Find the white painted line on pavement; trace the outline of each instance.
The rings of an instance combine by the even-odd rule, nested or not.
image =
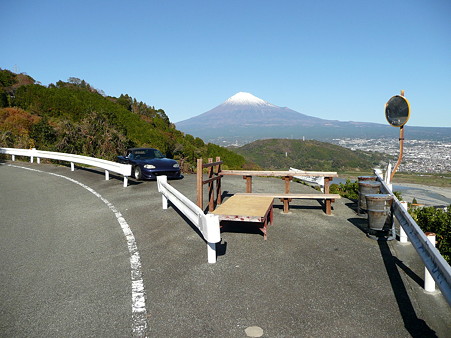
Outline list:
[[[23,169],[36,172],[43,173],[58,177],[63,178],[80,186],[87,190],[103,201],[114,214],[121,227],[126,239],[130,257],[131,276],[132,286],[132,317],[133,325],[132,329],[135,336],[142,337],[146,335],[147,323],[147,314],[145,292],[142,276],[141,262],[134,235],[126,221],[122,215],[113,204],[112,204],[97,192],[88,186],[74,179],[58,174],[42,171],[37,169],[8,164],[7,166]]]

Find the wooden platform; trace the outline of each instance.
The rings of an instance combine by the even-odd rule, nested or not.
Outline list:
[[[261,196],[234,195],[228,199],[214,211],[212,213],[219,216],[220,220],[234,221],[253,222],[263,223],[260,229],[264,233],[264,238],[266,241],[267,224],[273,224],[273,197]]]
[[[324,206],[324,210],[327,215],[331,215],[332,208],[331,203],[335,201],[335,199],[339,199],[341,198],[339,194],[325,194],[321,193],[299,194],[289,194],[267,193],[237,193],[235,196],[241,195],[269,197],[276,198],[280,198],[284,205],[283,209],[284,213],[288,213],[289,209],[289,203],[293,199],[309,199],[324,200],[325,202]]]

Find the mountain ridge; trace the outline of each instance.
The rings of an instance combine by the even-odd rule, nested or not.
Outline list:
[[[343,121],[335,119],[323,119],[298,112],[287,107],[280,107],[272,104],[249,93],[239,92],[217,106],[204,113],[176,123],[177,129],[216,144],[231,144],[235,142],[242,144],[265,138],[310,138],[325,141],[337,138],[389,138],[398,137],[399,129],[387,125],[369,122]],[[421,127],[415,127],[407,126],[411,137],[419,139],[451,139],[451,128]]]

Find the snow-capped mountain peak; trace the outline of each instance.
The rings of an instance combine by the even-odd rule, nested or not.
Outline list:
[[[265,106],[270,106],[277,107],[270,103],[259,98],[249,93],[245,92],[239,92],[228,99],[224,102],[225,104],[240,105],[246,105]]]

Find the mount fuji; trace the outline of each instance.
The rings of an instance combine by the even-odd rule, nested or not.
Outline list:
[[[336,120],[327,120],[303,114],[288,108],[277,106],[246,92],[239,92],[214,108],[204,113],[186,120],[176,123],[176,127],[181,131],[201,138],[205,141],[224,145],[236,143],[243,144],[259,139],[276,138],[307,138],[321,140],[328,140],[347,137],[358,138],[372,138],[397,137],[399,130],[388,125],[360,122],[344,122]],[[423,130],[419,134],[429,134],[428,129],[438,129],[432,128],[410,127]]]
[[[279,107],[261,99],[249,93],[239,92],[231,97],[221,104],[214,108],[198,116],[177,123],[177,128],[183,131],[203,129],[203,128],[224,129],[239,127],[245,127],[247,128],[256,127],[260,128],[269,127],[292,126],[294,121],[307,125],[321,124],[324,120],[299,113],[286,107]]]

